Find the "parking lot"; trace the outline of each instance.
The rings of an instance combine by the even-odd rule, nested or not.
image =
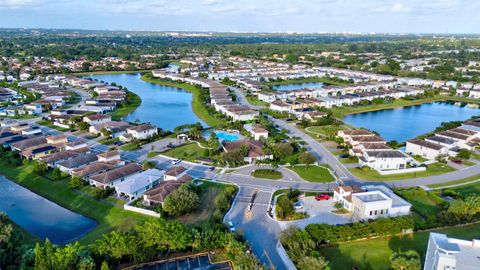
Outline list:
[[[284,229],[292,225],[299,226],[297,227],[303,228],[310,224],[314,223],[339,224],[345,224],[351,222],[351,214],[336,214],[331,211],[336,210],[334,206],[335,202],[331,199],[324,201],[316,201],[314,197],[304,197],[299,199],[303,204],[304,207],[295,211],[299,212],[303,212],[307,213],[309,217],[304,219],[292,221],[278,221],[282,229]]]

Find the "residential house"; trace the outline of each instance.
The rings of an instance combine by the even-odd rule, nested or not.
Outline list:
[[[172,192],[177,189],[182,185],[191,181],[185,177],[178,180],[167,181],[163,181],[159,184],[153,188],[147,191],[143,195],[143,201],[145,205],[151,206],[158,205],[162,205],[167,196]]]
[[[126,133],[120,136],[120,140],[126,142],[133,140],[131,139],[142,140],[147,139],[152,137],[158,134],[158,128],[154,126],[147,124],[142,124],[144,125],[133,126],[126,129]]]
[[[103,114],[94,114],[92,115],[84,116],[83,118],[83,122],[85,122],[91,126],[93,126],[109,122],[111,122],[111,116]]]
[[[129,163],[125,165],[108,171],[97,175],[91,176],[89,179],[89,183],[94,186],[104,188],[115,185],[115,183],[119,182],[124,181],[126,177],[142,172],[142,167],[136,163]]]
[[[148,169],[148,170],[141,172],[125,178],[124,181],[118,182],[113,185],[118,195],[124,197],[128,197],[129,200],[133,200],[137,198],[142,195],[146,191],[157,185],[164,177],[164,171],[156,169]]]
[[[340,186],[334,189],[334,200],[342,204],[343,208],[351,212],[354,219],[362,221],[363,220],[376,219],[382,217],[396,217],[410,214],[411,204],[400,197],[387,187],[382,185],[369,185],[367,186],[362,186],[361,188],[353,186]]]
[[[167,181],[174,181],[181,180],[188,181],[192,180],[192,178],[188,173],[187,175],[187,170],[185,167],[181,166],[176,166],[169,169],[169,170],[165,172],[164,176],[164,180]]]
[[[98,160],[96,153],[85,153],[69,159],[67,160],[62,161],[56,164],[57,168],[66,173],[71,174],[74,169],[76,169],[81,168]]]
[[[362,156],[359,157],[359,162],[360,166],[367,166],[378,171],[399,170],[405,169],[407,166],[407,162],[409,159],[409,157],[400,151],[396,150],[389,150],[385,151],[364,151]]]
[[[480,240],[474,239],[471,241],[447,237],[447,235],[433,232],[430,232],[425,259],[424,270],[470,270],[479,269],[480,263]]]
[[[263,150],[263,142],[256,140],[237,140],[239,141],[226,142],[222,142],[222,146],[225,152],[230,152],[237,151],[244,147],[247,149],[247,153],[244,158],[244,162],[251,164],[258,160],[273,159],[273,154],[265,154]]]
[[[245,124],[244,127],[250,134],[253,139],[255,140],[259,140],[262,138],[266,139],[267,137],[268,139],[269,131],[258,125],[246,124]]]
[[[438,157],[443,157],[448,156],[448,148],[440,144],[424,140],[417,139],[413,139],[406,142],[406,148],[405,152],[412,155],[417,155],[423,158],[430,160],[434,160]]]

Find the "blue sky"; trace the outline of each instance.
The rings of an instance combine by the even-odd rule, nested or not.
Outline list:
[[[421,33],[480,33],[480,1],[474,0],[306,0],[98,0],[0,0],[0,27],[23,27],[128,30],[178,30],[194,31],[285,32],[289,31],[302,32],[334,32]]]

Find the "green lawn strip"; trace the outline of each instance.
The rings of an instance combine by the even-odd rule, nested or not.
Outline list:
[[[258,99],[258,98],[255,97],[250,95],[247,95],[245,96],[249,104],[250,103],[251,105],[260,106],[267,106],[268,104],[268,103]]]
[[[358,158],[356,157],[352,157],[350,156],[346,158],[339,158],[339,161],[343,164],[351,164],[358,163]]]
[[[124,151],[132,151],[140,149],[140,145],[136,143],[130,143],[120,146],[120,149]]]
[[[283,176],[281,172],[275,170],[269,169],[257,169],[253,171],[252,170],[251,176],[257,178],[262,178],[276,180],[282,179]]]
[[[380,175],[376,170],[372,169],[365,171],[360,168],[350,168],[348,169],[354,176],[364,180],[379,181],[399,180],[431,176],[443,174],[456,170],[447,165],[435,163],[428,165],[427,169],[424,171],[405,173],[400,174],[384,175]]]
[[[473,162],[468,160],[463,160],[462,163],[463,165],[468,166],[473,166],[477,164]]]
[[[429,195],[430,193],[420,188],[413,189],[405,189],[399,190],[396,192],[412,204],[414,210],[425,218],[431,215],[435,215],[441,212],[441,208]]]
[[[121,140],[117,137],[115,138],[105,138],[97,140],[98,142],[102,144],[109,145],[116,143],[114,142],[118,142]]]
[[[468,182],[469,182],[480,179],[480,175],[476,175],[469,177],[453,181],[444,183],[440,183],[436,184],[426,185],[430,188],[436,188],[447,187],[453,185],[462,184]]]
[[[161,153],[157,152],[150,152],[147,154],[147,158],[152,158],[159,155]]]
[[[294,165],[294,166],[287,167],[297,173],[300,177],[307,181],[312,182],[317,182],[324,183],[331,182],[335,180],[334,178],[326,167],[319,166],[313,165],[307,167],[307,166]]]
[[[127,103],[123,108],[122,106],[118,107],[114,111],[109,113],[109,115],[111,115],[112,120],[117,121],[119,121],[124,117],[136,110],[136,108],[140,106],[141,102],[142,102],[140,97],[134,93],[130,91],[127,91],[127,95],[126,97]]]
[[[205,149],[200,148],[196,143],[189,143],[191,144],[187,144],[173,148],[162,153],[164,155],[175,158],[180,158],[189,161],[193,162],[197,160],[196,159],[201,157],[206,158],[211,158],[207,155],[205,155]]]
[[[41,121],[37,121],[36,124],[44,126],[61,131],[68,131],[69,129],[57,126],[53,124],[53,122],[46,120],[39,120]]]
[[[192,93],[192,107],[195,114],[207,124],[212,127],[217,126],[221,124],[221,120],[220,120],[209,114],[209,113],[205,106],[200,99],[200,95],[202,90],[190,84],[185,83],[181,83],[147,78],[146,76],[142,76],[141,79],[147,82],[159,84],[169,86],[175,87],[183,89]]]
[[[474,151],[471,155],[471,158],[476,160],[480,160],[480,154],[475,152]]]
[[[446,189],[450,190],[453,190],[465,196],[469,194],[475,194],[480,195],[480,182],[475,182],[477,183],[473,183],[456,187],[448,188]]]
[[[330,263],[331,268],[337,270],[351,270],[354,265],[359,269],[382,270],[386,270],[390,269],[390,257],[393,252],[411,250],[416,250],[422,257],[424,261],[429,235],[428,231],[414,233],[412,236],[396,237],[389,237],[343,243],[333,246],[321,248],[319,253],[326,258]],[[469,240],[480,237],[480,224],[459,227],[453,227],[435,230],[433,232],[445,233],[450,237],[459,238]]]
[[[82,194],[82,192],[71,190],[68,186],[68,180],[52,181],[32,173],[33,163],[16,167],[12,167],[0,160],[0,170],[7,178],[60,205],[78,213],[91,218],[97,221],[97,226],[78,241],[82,244],[89,244],[99,238],[104,234],[114,230],[127,230],[137,223],[152,218],[137,213],[126,211],[105,201],[99,201]]]

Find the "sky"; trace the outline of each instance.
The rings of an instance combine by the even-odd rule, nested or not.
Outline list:
[[[0,28],[15,28],[19,27],[32,28],[88,29],[95,30],[137,30],[186,31],[289,32],[315,33],[322,32],[407,33],[480,33],[480,1],[476,0],[300,0],[61,0],[0,0]]]

